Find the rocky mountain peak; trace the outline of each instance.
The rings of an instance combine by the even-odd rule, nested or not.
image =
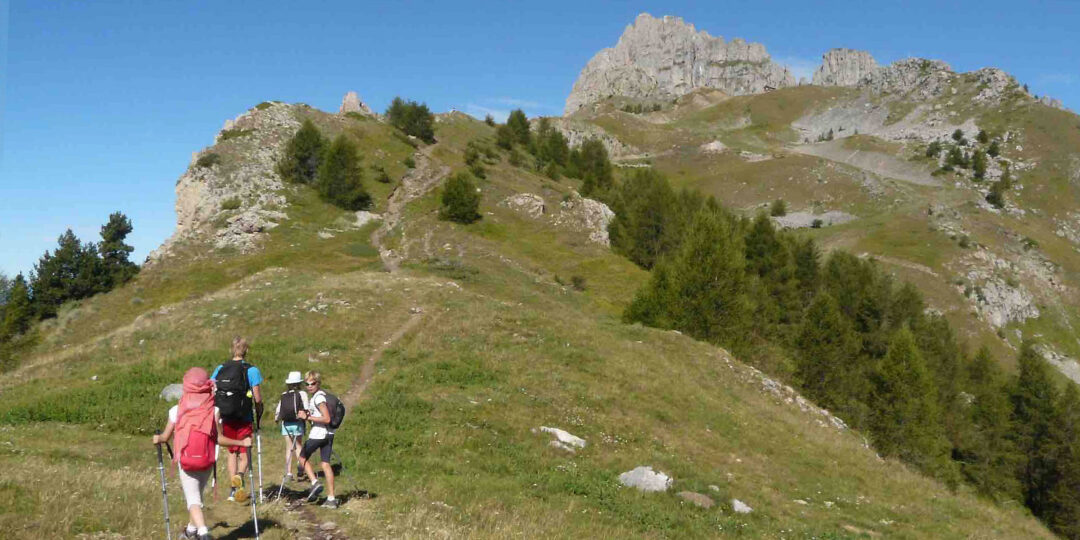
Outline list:
[[[843,48],[835,48],[830,50],[823,55],[821,66],[813,73],[812,84],[823,86],[856,86],[872,76],[880,68],[869,52]]]
[[[375,114],[369,107],[369,106],[361,101],[358,95],[355,91],[348,91],[343,99],[339,110],[339,114],[346,114],[350,112],[355,112],[365,115],[374,116]]]
[[[772,61],[764,46],[736,38],[729,41],[698,30],[678,17],[668,16],[657,18],[643,12],[625,30],[615,47],[603,49],[590,60],[579,76],[566,102],[565,113],[570,114],[588,104],[616,95],[642,99],[669,99],[686,94],[698,88],[715,88],[732,95],[759,93],[771,89],[796,85],[796,80],[787,68]]]

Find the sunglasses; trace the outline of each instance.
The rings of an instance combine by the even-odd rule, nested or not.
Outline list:
[[[305,381],[305,385],[309,386],[313,386],[317,384],[316,382],[312,381]]]

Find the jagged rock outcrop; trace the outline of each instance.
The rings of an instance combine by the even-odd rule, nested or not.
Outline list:
[[[1069,110],[1064,107],[1063,102],[1059,99],[1053,98],[1049,96],[1044,95],[1038,99],[1039,103],[1054,108],[1064,110]]]
[[[348,91],[344,97],[339,110],[339,114],[346,114],[352,112],[359,113],[368,116],[375,116],[375,114],[368,106],[368,105],[362,102],[355,91]]]
[[[225,121],[224,129],[215,138],[215,146],[195,154],[188,169],[175,183],[177,226],[172,236],[147,257],[151,263],[168,254],[175,243],[183,239],[205,236],[218,248],[232,247],[245,251],[254,248],[262,234],[287,218],[285,196],[281,194],[284,184],[275,169],[287,140],[293,135],[300,125],[293,113],[293,106],[275,102],[268,107],[252,109],[234,119]]]
[[[796,80],[788,69],[772,61],[763,45],[736,38],[728,42],[720,37],[714,37],[677,17],[666,16],[659,19],[643,12],[624,32],[615,47],[603,49],[588,62],[575,83],[566,103],[565,114],[571,114],[585,105],[613,96],[649,99],[668,99],[686,94],[697,88],[715,88],[732,95],[760,93],[769,88],[796,86]]]
[[[812,79],[812,84],[822,86],[858,86],[879,70],[879,66],[869,52],[843,48],[837,48],[824,53],[822,63],[814,73]]]
[[[553,225],[579,231],[588,235],[589,241],[607,247],[611,246],[607,228],[615,216],[612,210],[602,202],[582,197],[576,192],[571,192],[559,205],[557,211],[550,212],[542,196],[529,193],[519,193],[506,198],[498,204],[533,219],[549,219]]]

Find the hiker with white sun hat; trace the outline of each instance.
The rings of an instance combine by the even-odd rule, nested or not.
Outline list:
[[[305,429],[305,421],[298,418],[297,413],[306,410],[309,405],[309,398],[306,392],[300,389],[304,380],[300,371],[290,371],[285,381],[286,389],[282,394],[275,410],[275,421],[281,422],[281,432],[285,441],[285,471],[282,484],[292,475],[290,469],[294,455],[298,464],[303,441]],[[303,474],[302,470],[298,470],[297,477]]]

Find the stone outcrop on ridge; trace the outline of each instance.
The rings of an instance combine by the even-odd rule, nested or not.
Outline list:
[[[564,114],[571,114],[585,105],[613,96],[623,96],[644,99],[668,99],[686,94],[698,88],[715,88],[732,95],[741,95],[759,93],[769,89],[796,85],[796,79],[787,68],[772,61],[764,46],[737,38],[727,41],[720,37],[714,37],[677,17],[666,16],[659,19],[643,12],[624,32],[615,47],[603,49],[588,62],[575,83],[566,103]]]

